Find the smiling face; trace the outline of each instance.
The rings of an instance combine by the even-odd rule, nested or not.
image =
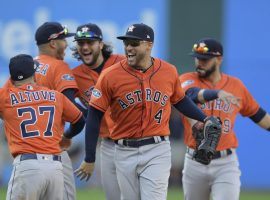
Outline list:
[[[127,40],[123,40],[125,52],[129,66],[139,69],[140,68],[142,69],[147,67],[147,64],[149,60],[150,57],[151,59],[151,51],[153,44],[152,42],[138,40],[134,40],[128,39]]]
[[[87,39],[83,40],[78,40],[77,43],[77,49],[82,61],[88,66],[91,68],[95,68],[99,66],[102,62],[103,61],[102,50],[104,44],[102,41],[98,40],[92,40]]]

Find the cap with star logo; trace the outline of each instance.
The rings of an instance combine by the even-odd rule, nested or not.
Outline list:
[[[154,32],[152,28],[145,24],[141,23],[139,24],[134,24],[128,27],[127,32],[126,30],[126,35],[122,36],[118,36],[117,38],[121,40],[139,40],[153,42],[154,40]]]
[[[77,29],[74,39],[75,41],[82,40],[102,40],[103,38],[102,32],[100,28],[95,24],[91,23],[87,23],[87,24],[80,25]]]

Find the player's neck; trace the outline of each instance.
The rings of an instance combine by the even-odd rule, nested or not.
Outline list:
[[[21,86],[25,84],[35,84],[35,81],[33,76],[31,77],[30,77],[24,80],[18,81],[13,81],[13,84],[17,87]]]
[[[222,79],[222,75],[220,71],[217,70],[214,72],[208,77],[206,79],[214,85],[215,85]]]
[[[46,56],[56,57],[54,52],[52,50],[44,49],[39,49],[39,55],[48,55]]]
[[[150,59],[145,60],[143,63],[138,66],[135,67],[135,69],[140,71],[145,72],[150,68],[151,68],[153,64],[153,60],[151,56]]]

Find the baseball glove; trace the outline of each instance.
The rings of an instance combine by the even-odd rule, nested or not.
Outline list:
[[[222,124],[220,119],[216,117],[210,116],[205,119],[205,122],[203,132],[203,137],[204,137],[194,154],[194,159],[199,162],[203,164],[207,165],[210,163],[215,152],[221,135]]]

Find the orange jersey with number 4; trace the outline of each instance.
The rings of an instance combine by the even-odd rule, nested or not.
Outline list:
[[[62,93],[32,84],[26,84],[19,87],[10,86],[2,89],[0,89],[0,115],[4,118],[5,130],[11,154],[15,157],[17,154],[27,153],[59,154],[61,151],[59,144],[64,130],[64,125],[65,121],[75,123],[80,118],[82,114]]]
[[[222,134],[218,145],[217,150],[222,150],[230,148],[235,148],[239,145],[235,133],[233,129],[236,117],[239,112],[243,116],[248,117],[254,115],[258,111],[259,107],[258,103],[255,100],[244,85],[240,80],[234,77],[222,73],[222,79],[214,86],[209,82],[203,79],[199,78],[196,72],[190,72],[192,73],[187,73],[180,76],[180,79],[182,87],[185,91],[193,87],[197,87],[202,89],[206,89],[223,90],[233,94],[235,96],[240,98],[240,106],[238,107],[232,104],[228,104],[218,99],[207,102],[203,104],[197,104],[203,111],[207,116],[213,115],[221,118],[222,124]],[[195,148],[195,141],[192,135],[192,132],[190,124],[187,119],[183,116],[184,134],[184,141],[186,145],[192,148]]]
[[[152,136],[164,136],[169,135],[169,119],[171,111],[171,104],[175,104],[181,100],[185,95],[181,87],[176,68],[174,66],[159,59],[153,59],[153,64],[147,71],[143,73],[129,66],[128,65],[126,59],[105,70],[101,74],[91,96],[90,105],[101,111],[105,112],[110,106],[111,110],[111,117],[115,125],[110,130],[112,140],[113,139],[130,138],[140,138]]]
[[[88,107],[91,95],[98,78],[100,74],[99,74],[94,70],[90,69],[87,65],[83,64],[82,64],[72,69],[72,71],[79,88],[79,95],[80,99],[85,106]],[[109,115],[110,115],[110,109],[108,109],[105,114],[103,119],[101,123],[100,132],[100,136],[103,137],[108,137],[109,133],[108,126],[112,126],[113,125]],[[103,70],[124,59],[125,59],[125,56],[119,55],[111,55],[105,62],[102,70]]]

